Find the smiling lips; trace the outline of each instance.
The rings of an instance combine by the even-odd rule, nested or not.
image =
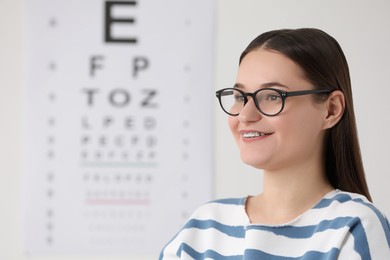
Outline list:
[[[240,133],[242,136],[244,141],[253,141],[257,140],[262,139],[272,134],[273,133],[268,133],[256,131],[252,131],[252,130],[250,131],[240,131]]]

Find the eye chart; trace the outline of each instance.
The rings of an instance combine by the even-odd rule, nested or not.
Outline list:
[[[83,0],[28,0],[26,4],[26,51],[24,168],[24,197],[26,252],[30,255],[77,254],[156,254],[181,226],[195,208],[212,198],[212,121],[214,94],[212,83],[214,3],[209,0],[145,0],[123,1]]]

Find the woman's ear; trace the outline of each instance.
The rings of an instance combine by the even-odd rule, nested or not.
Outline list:
[[[345,107],[345,100],[344,95],[341,91],[337,90],[331,93],[328,98],[326,102],[327,113],[325,118],[324,121],[323,129],[327,129],[331,128],[339,122],[342,117],[344,113]]]

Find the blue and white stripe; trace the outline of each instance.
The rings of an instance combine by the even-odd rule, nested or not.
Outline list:
[[[246,198],[218,200],[206,204],[197,209],[182,229],[164,248],[160,256],[160,260],[179,259],[267,259],[301,259],[308,260],[331,259],[374,259],[390,259],[390,226],[388,221],[382,213],[377,209],[362,195],[335,190],[328,194],[314,207],[290,222],[282,225],[271,225],[251,224],[245,210],[245,204]]]

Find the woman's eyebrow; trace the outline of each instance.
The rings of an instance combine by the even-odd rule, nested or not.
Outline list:
[[[281,83],[277,82],[267,82],[269,83],[265,83],[261,84],[261,87],[281,87],[288,88],[287,86]]]
[[[259,88],[277,87],[280,87],[287,88],[289,87],[281,83],[277,82],[268,82],[266,83],[261,84]],[[239,83],[235,83],[233,87],[234,88],[240,89],[244,89],[245,88],[244,84]]]
[[[239,83],[235,83],[233,87],[233,88],[242,89],[244,88],[244,85]]]

